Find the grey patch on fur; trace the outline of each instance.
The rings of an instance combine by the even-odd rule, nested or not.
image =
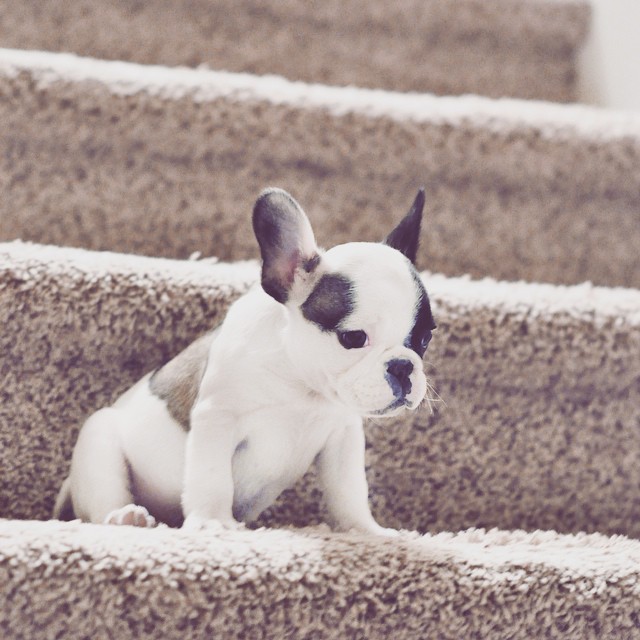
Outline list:
[[[324,274],[300,309],[306,319],[316,324],[324,331],[334,331],[346,317],[352,313],[355,305],[353,284],[347,277],[337,274]]]
[[[169,413],[185,430],[189,430],[191,410],[198,396],[199,388],[207,366],[209,349],[219,330],[215,329],[195,341],[170,361],[155,371],[149,379],[149,385],[151,392],[162,400],[166,402]]]

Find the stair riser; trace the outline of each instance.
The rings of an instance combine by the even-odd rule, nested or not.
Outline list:
[[[639,534],[640,508],[632,498],[638,482],[640,395],[637,365],[640,354],[640,296],[639,292],[474,283],[433,277],[427,279],[439,328],[428,354],[428,370],[444,403],[432,417],[425,409],[395,422],[368,425],[368,459],[373,506],[380,520],[390,525],[427,530],[453,530],[475,526],[546,528]],[[0,513],[9,518],[47,518],[55,492],[65,474],[78,427],[87,414],[106,403],[146,371],[152,369],[217,320],[227,304],[243,287],[243,279],[208,265],[5,245],[1,280],[2,370],[7,373],[0,419],[2,427]],[[318,495],[310,493],[316,486],[309,480],[294,500],[284,500],[264,522],[307,524],[318,519]]]

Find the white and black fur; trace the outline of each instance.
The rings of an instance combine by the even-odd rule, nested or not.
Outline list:
[[[421,189],[408,214],[383,243],[346,243],[325,252],[317,248],[310,222],[296,201],[285,191],[270,188],[260,195],[253,210],[253,225],[262,255],[262,281],[231,306],[223,323],[124,393],[114,404],[91,415],[81,429],[72,457],[71,471],[58,496],[53,517],[78,517],[87,522],[153,526],[157,520],[185,528],[234,527],[254,520],[317,461],[318,475],[334,528],[389,533],[375,522],[370,512],[365,472],[363,418],[392,416],[419,407],[427,390],[422,360],[435,326],[427,294],[414,267],[425,195]]]

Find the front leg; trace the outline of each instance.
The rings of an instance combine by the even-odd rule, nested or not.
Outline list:
[[[365,441],[362,420],[358,418],[349,423],[345,428],[336,430],[330,437],[321,453],[318,461],[319,477],[323,490],[327,506],[335,528],[342,530],[357,530],[380,535],[395,535],[394,530],[384,528],[377,524],[370,511],[367,481],[365,471]]]
[[[211,396],[196,401],[191,413],[191,428],[187,438],[185,460],[184,482],[182,497],[182,507],[185,518],[184,527],[190,529],[198,529],[211,526],[233,527],[238,525],[232,514],[234,491],[232,472],[232,459],[235,448],[234,421],[230,413],[219,409]]]

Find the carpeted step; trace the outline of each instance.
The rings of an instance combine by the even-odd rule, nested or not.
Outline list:
[[[207,634],[229,638],[388,638],[490,638],[495,639],[640,637],[638,608],[640,544],[618,534],[639,535],[640,387],[637,370],[640,347],[640,291],[477,281],[424,274],[440,327],[429,352],[429,375],[442,400],[432,416],[427,410],[368,427],[368,468],[374,511],[382,523],[431,534],[405,533],[396,541],[330,532],[323,526],[301,529],[285,527],[319,522],[318,493],[310,475],[261,520],[285,528],[197,535],[166,528],[149,530],[37,521],[48,518],[55,492],[66,473],[79,422],[88,414],[217,321],[228,304],[257,278],[257,265],[167,260],[16,243],[0,245],[0,369],[3,375],[0,409],[0,567],[1,627],[3,638],[200,638]],[[496,526],[506,529],[555,529],[566,534],[475,529]],[[583,530],[600,534],[566,535]],[[437,532],[471,528],[465,533]]]
[[[576,99],[576,52],[586,35],[590,14],[587,0],[399,0],[389,3],[360,0],[326,0],[311,7],[288,0],[223,0],[162,0],[150,4],[128,0],[82,0],[71,3],[36,0],[24,0],[19,3],[4,3],[0,9],[0,45],[9,47],[72,52],[93,57],[170,65],[208,65],[212,68],[255,73],[276,73],[293,79],[339,85],[351,84],[405,91],[425,91],[441,94],[474,94],[569,101]]]
[[[440,398],[432,415],[427,408],[394,420],[367,425],[369,474],[374,513],[384,525],[424,531],[458,530],[473,527],[640,535],[640,466],[640,376],[640,292],[634,290],[505,283],[425,275],[439,328],[429,352],[427,371]],[[0,410],[0,517],[41,520],[50,516],[54,496],[68,469],[71,451],[81,420],[219,321],[222,310],[258,276],[256,263],[230,265],[184,262],[8,242],[0,249],[0,369],[3,373]],[[263,516],[262,525],[316,525],[323,517],[312,475]]]
[[[0,54],[0,144],[4,150],[0,173],[0,238],[184,258],[196,250],[225,259],[256,256],[248,215],[257,193],[268,184],[289,189],[310,213],[321,243],[331,244],[356,238],[379,240],[404,211],[419,185],[427,186],[426,220],[421,266],[436,272],[572,284],[588,280],[598,284],[640,287],[640,168],[640,117],[581,107],[514,101],[495,101],[474,97],[442,98],[290,83],[282,79],[99,61],[63,55],[4,50]]]
[[[3,638],[53,639],[57,638],[198,640],[202,638],[326,639],[351,638],[414,640],[477,638],[500,640],[640,638],[638,611],[640,543],[621,537],[608,538],[598,535],[561,536],[552,532],[470,532],[419,537],[410,533],[393,540],[327,532],[321,529],[254,531],[197,535],[169,529],[148,530],[62,523],[0,521],[0,596],[4,604],[0,616]]]

